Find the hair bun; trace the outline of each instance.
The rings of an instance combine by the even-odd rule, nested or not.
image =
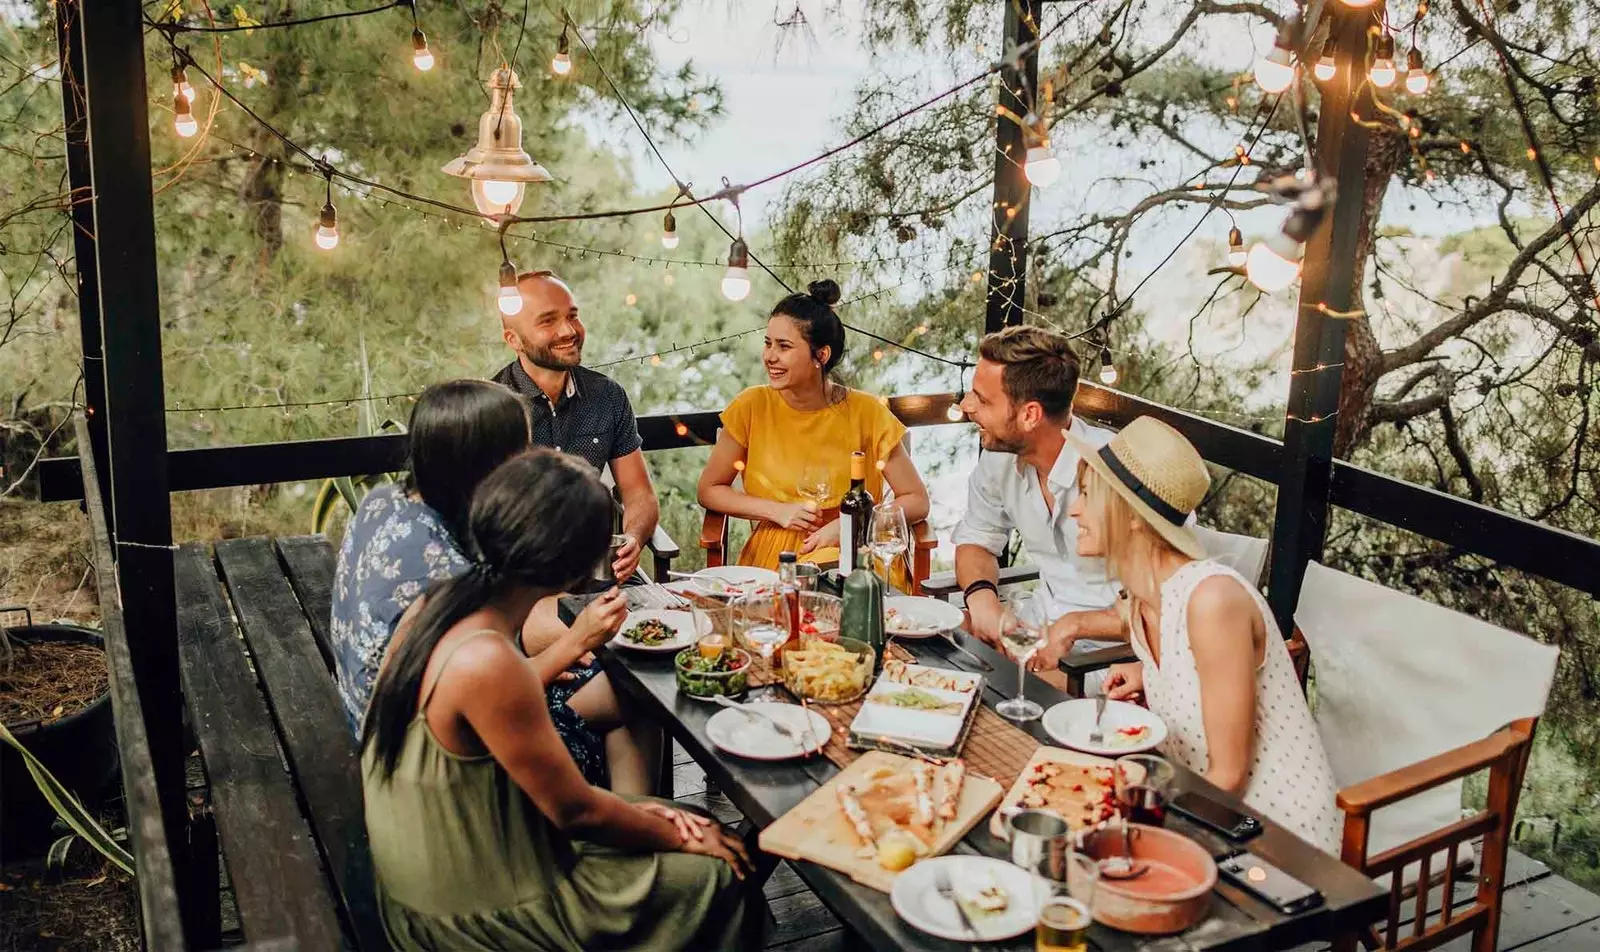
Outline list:
[[[841,298],[841,290],[838,284],[830,279],[823,279],[809,283],[807,291],[810,297],[823,305],[831,307],[839,302]]]

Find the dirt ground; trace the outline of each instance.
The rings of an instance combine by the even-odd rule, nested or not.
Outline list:
[[[33,620],[40,623],[61,619],[92,625],[98,624],[99,608],[91,566],[87,519],[74,504],[44,504],[0,498],[0,606],[23,606],[31,609]],[[22,624],[23,618],[7,613],[0,621],[9,625]]]
[[[0,952],[138,952],[141,944],[138,932],[137,891],[132,879],[114,868],[84,860],[60,876],[46,876],[40,864],[0,872]]]

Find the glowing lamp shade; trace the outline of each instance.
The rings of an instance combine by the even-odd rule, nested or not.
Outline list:
[[[1324,54],[1317,62],[1313,68],[1313,74],[1318,81],[1325,82],[1332,80],[1336,74],[1337,70],[1336,60],[1330,55]]]
[[[332,204],[324,204],[319,217],[319,225],[315,233],[314,239],[317,246],[324,250],[331,250],[338,245],[340,238],[337,225],[336,212]]]
[[[741,239],[735,239],[730,248],[727,269],[721,283],[722,292],[727,299],[735,302],[744,300],[750,294],[751,284],[748,274],[748,250],[745,242]]]
[[[413,29],[412,42],[414,51],[413,62],[416,69],[423,72],[431,71],[435,64],[435,58],[428,46],[424,33],[419,29]]]
[[[1297,71],[1291,62],[1289,50],[1276,46],[1268,55],[1257,60],[1254,72],[1256,81],[1263,90],[1270,94],[1282,93],[1292,85]]]
[[[198,124],[191,112],[188,99],[180,94],[174,96],[175,130],[180,137],[187,138],[193,137],[198,131]]]
[[[1029,148],[1025,156],[1024,172],[1030,183],[1041,188],[1048,187],[1059,179],[1061,168],[1060,160],[1055,156],[1047,143]]]
[[[1264,292],[1275,293],[1289,287],[1299,276],[1301,265],[1297,249],[1290,240],[1282,236],[1275,236],[1268,241],[1256,243],[1249,251],[1245,267],[1248,279]]]
[[[443,167],[443,173],[470,180],[472,198],[479,212],[489,218],[517,214],[525,197],[527,183],[551,182],[552,176],[522,149],[522,121],[513,107],[513,91],[521,86],[514,72],[507,66],[495,71],[487,85],[491,92],[491,107],[480,116],[477,142],[472,148]]]
[[[502,314],[509,317],[520,313],[523,307],[523,302],[517,282],[517,274],[515,266],[510,261],[504,261],[500,267],[499,283],[500,287],[497,298],[497,305]]]

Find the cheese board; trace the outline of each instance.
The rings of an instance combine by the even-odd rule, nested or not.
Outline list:
[[[931,763],[881,751],[868,751],[762,832],[758,841],[762,851],[789,859],[811,861],[838,871],[864,885],[888,893],[900,872],[880,865],[878,851],[865,841],[841,805],[840,790],[869,791],[875,786],[892,785]],[[1003,789],[993,780],[962,769],[952,817],[938,819],[918,846],[922,859],[946,853],[999,802]],[[864,794],[857,804],[878,839],[891,839],[895,831],[889,830],[878,801]]]
[[[1117,763],[1110,759],[1055,747],[1040,746],[1002,799],[990,823],[990,833],[1003,840],[1009,838],[1005,820],[1018,809],[1047,809],[1060,814],[1071,826],[1074,834],[1099,827],[1116,810],[1113,773]]]

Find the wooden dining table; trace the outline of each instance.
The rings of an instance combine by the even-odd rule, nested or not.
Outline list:
[[[1218,882],[1207,917],[1183,934],[1163,937],[1136,935],[1094,925],[1089,940],[1100,952],[1208,952],[1214,950],[1287,950],[1311,942],[1356,934],[1384,913],[1389,896],[1363,874],[1305,842],[1185,768],[1178,766],[1180,788],[1196,790],[1262,821],[1264,832],[1244,845],[1254,853],[1322,892],[1325,902],[1317,909],[1289,916],[1230,885]],[[757,831],[764,828],[795,807],[838,773],[840,768],[821,755],[787,761],[757,762],[720,752],[708,737],[706,724],[719,707],[678,693],[671,655],[603,649],[601,659],[614,687],[639,715],[664,727]],[[893,911],[889,895],[856,882],[844,874],[811,862],[793,861],[797,874],[835,916],[874,948],[959,951],[972,945],[938,939],[907,924]],[[956,632],[948,638],[896,639],[919,663],[981,674],[984,679],[983,703],[991,707],[1018,691],[1016,663],[972,637]],[[992,835],[985,820],[958,843],[951,853],[1007,858],[1007,844]],[[1193,839],[1218,857],[1238,847],[1170,811],[1165,826]],[[1030,674],[1022,687],[1027,696],[1047,708],[1071,696]],[[1035,944],[1031,930],[1013,940],[981,944],[983,949],[1032,950]],[[1043,745],[1057,745],[1037,720],[1017,725]],[[571,596],[562,600],[562,613],[569,622],[591,596]],[[776,858],[759,857],[758,871],[768,874],[776,865]],[[784,690],[775,687],[751,690],[752,697]]]

